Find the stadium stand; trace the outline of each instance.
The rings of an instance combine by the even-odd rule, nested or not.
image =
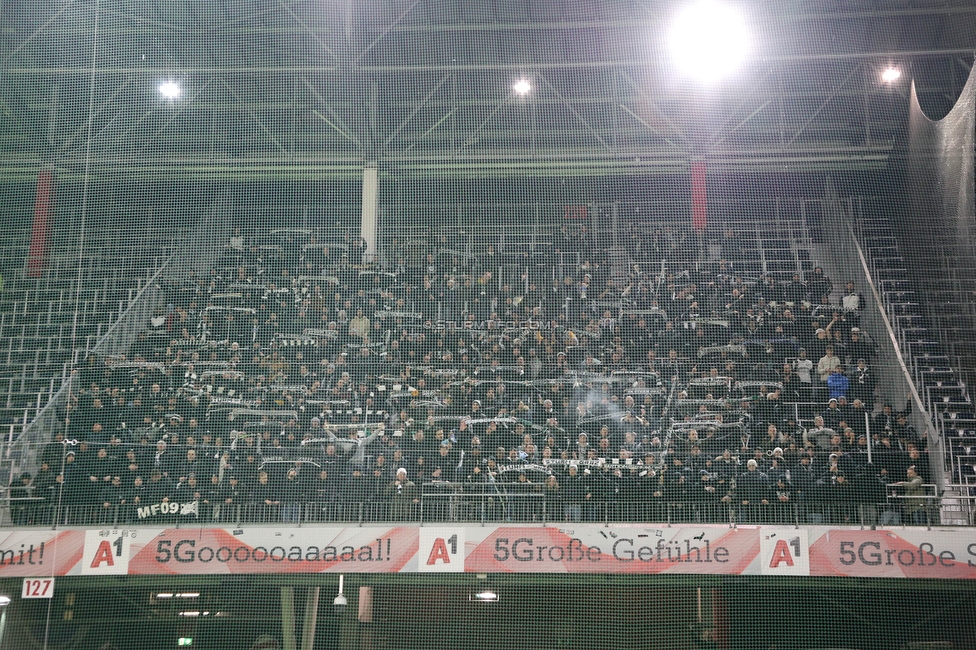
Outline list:
[[[976,380],[974,164],[976,5],[972,0],[740,1],[405,0],[152,2],[2,0],[0,4],[0,562],[0,650],[376,650],[786,650],[976,650],[976,411],[969,388]]]
[[[13,524],[118,524],[138,520],[149,503],[173,503],[170,520],[209,518],[221,522],[441,520],[466,521],[703,521],[736,523],[929,524],[937,519],[926,438],[888,405],[876,412],[875,342],[859,327],[862,298],[852,283],[833,282],[817,265],[813,242],[800,219],[763,219],[758,214],[706,239],[672,225],[644,230],[632,223],[625,247],[607,246],[585,229],[564,227],[547,239],[528,229],[491,243],[481,233],[407,232],[387,243],[384,263],[364,258],[357,238],[334,231],[281,229],[232,236],[208,273],[174,276],[163,284],[165,306],[152,313],[128,352],[84,358],[55,438],[36,452],[34,473],[25,473],[10,487]]]

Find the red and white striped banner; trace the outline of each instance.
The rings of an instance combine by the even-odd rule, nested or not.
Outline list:
[[[0,535],[0,577],[83,575],[164,575],[352,572],[356,573],[435,572],[505,573],[509,572],[772,575],[976,579],[976,537],[971,530],[928,530],[910,527],[889,530],[691,525],[677,527],[632,525],[604,526],[584,524],[564,527],[450,526],[251,528],[234,530],[219,528],[65,530],[61,531],[13,530]]]

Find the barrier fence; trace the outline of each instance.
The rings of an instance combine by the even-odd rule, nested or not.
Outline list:
[[[652,499],[624,500],[568,500],[533,491],[455,484],[426,484],[416,499],[347,501],[339,500],[289,502],[285,501],[224,503],[217,499],[202,499],[181,503],[174,501],[133,504],[56,504],[37,497],[10,499],[0,512],[0,527],[63,527],[157,525],[188,527],[221,524],[276,524],[311,525],[325,523],[364,524],[386,522],[436,523],[447,522],[493,524],[503,522],[548,524],[564,522],[684,524],[688,523],[737,524],[862,526],[867,527],[901,525],[905,526],[976,525],[976,496],[942,500],[936,496],[933,485],[927,485],[928,496],[890,495],[878,501],[831,501],[816,499],[752,502],[731,499],[720,501]]]

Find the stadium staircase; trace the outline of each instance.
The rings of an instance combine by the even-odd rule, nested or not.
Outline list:
[[[71,250],[53,251],[40,278],[26,277],[22,272],[8,278],[0,302],[0,393],[4,394],[0,407],[0,431],[8,441],[16,438],[61,385],[77,355],[88,349],[129,305],[161,263],[160,254],[152,255],[146,250],[122,249],[107,241],[86,245],[86,255],[80,257]]]
[[[927,411],[932,415],[934,424],[945,446],[947,470],[951,473],[950,483],[976,487],[976,411],[959,368],[960,357],[954,345],[961,340],[972,342],[973,331],[947,326],[960,318],[953,314],[951,305],[934,293],[924,298],[899,248],[891,220],[885,216],[861,214],[856,231],[864,256],[882,296],[885,310],[895,330]]]
[[[0,415],[0,445],[5,447],[0,455],[0,475],[12,476],[22,469],[37,467],[36,453],[63,424],[64,411],[71,392],[72,369],[90,352],[105,355],[125,353],[155,310],[164,305],[166,282],[212,268],[221,247],[229,241],[234,200],[228,187],[216,193],[208,210],[191,225],[180,219],[154,221],[137,234],[121,238],[116,228],[104,223],[91,228],[84,238],[69,232],[53,241],[41,278],[28,277],[20,270],[8,283],[0,301]]]

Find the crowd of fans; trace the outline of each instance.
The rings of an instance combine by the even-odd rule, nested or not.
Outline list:
[[[836,288],[820,268],[786,277],[742,277],[743,249],[731,231],[715,243],[721,259],[704,262],[688,232],[664,228],[644,234],[635,225],[628,232],[632,269],[618,274],[584,231],[563,227],[550,250],[530,256],[497,252],[490,242],[474,257],[446,235],[424,243],[391,241],[386,263],[364,263],[365,244],[354,237],[327,243],[304,231],[271,232],[249,241],[236,233],[210,275],[191,276],[167,288],[167,300],[125,357],[90,358],[77,370],[64,427],[39,455],[39,469],[15,482],[10,491],[15,524],[53,516],[151,518],[343,519],[374,505],[379,518],[472,516],[597,520],[605,518],[790,519],[852,521],[859,505],[884,503],[896,486],[909,497],[921,495],[928,471],[925,442],[900,413],[875,403],[874,345],[858,325],[862,299],[851,282]],[[910,499],[878,517],[923,521],[924,500]]]

